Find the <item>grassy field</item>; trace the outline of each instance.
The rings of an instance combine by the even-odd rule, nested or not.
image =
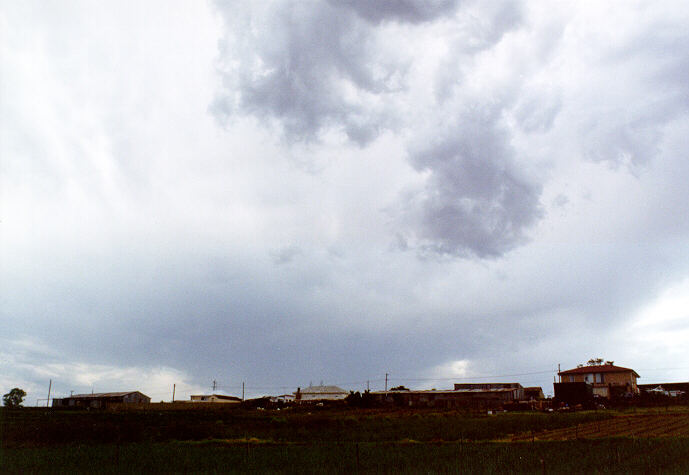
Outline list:
[[[254,411],[231,409],[185,412],[67,412],[42,409],[26,409],[17,411],[0,411],[0,473],[135,473],[152,472],[347,473],[355,471],[374,473],[544,473],[689,473],[689,437],[673,436],[657,437],[651,429],[648,437],[615,437],[614,427],[629,428],[629,417],[643,417],[635,421],[662,433],[663,424],[669,423],[668,436],[687,419],[687,412],[667,413],[620,414],[610,411],[561,414],[522,413],[480,416],[451,412],[409,412],[378,410],[359,411],[341,410]],[[534,434],[561,433],[577,427],[601,427],[601,438],[539,440]],[[504,442],[521,438],[522,442]]]
[[[233,443],[228,444],[218,441],[191,444],[183,442],[76,445],[54,447],[3,449],[1,463],[2,473],[130,473],[159,472],[350,473],[355,471],[377,473],[610,473],[689,473],[689,439],[613,439],[554,442],[516,443],[477,442],[473,443],[314,443],[303,445],[270,445]]]

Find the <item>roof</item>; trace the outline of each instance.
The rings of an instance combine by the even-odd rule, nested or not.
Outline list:
[[[640,377],[633,369],[621,367],[613,365],[588,365],[564,371],[557,373],[560,375],[582,374],[597,373],[607,373],[628,372],[632,372],[637,378]]]
[[[371,394],[413,394],[417,395],[430,394],[463,394],[470,393],[474,394],[493,393],[504,393],[516,391],[521,388],[502,388],[482,389],[470,388],[468,389],[460,389],[454,390],[450,389],[444,390],[414,390],[392,391],[372,391]]]
[[[236,400],[241,401],[241,398],[234,396],[219,394],[212,394],[208,395],[206,394],[202,394],[200,395],[193,395],[189,396],[192,398],[197,397],[214,397],[220,399]]]
[[[486,389],[476,388],[469,388],[465,389],[461,387],[460,389],[452,390],[446,392],[461,393],[492,393],[511,392],[522,388],[490,388]]]
[[[346,390],[336,386],[310,386],[300,390],[301,394],[327,394],[340,393],[349,394]]]
[[[119,392],[99,393],[79,394],[75,394],[68,397],[70,398],[93,398],[116,397],[120,397],[132,394],[137,393],[143,394],[138,391],[128,391],[124,392]]]

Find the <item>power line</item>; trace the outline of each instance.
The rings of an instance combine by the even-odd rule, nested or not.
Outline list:
[[[642,368],[637,370],[640,371],[653,371],[672,370],[680,370],[689,369],[689,367],[675,367],[673,368]]]
[[[482,376],[476,375],[472,376],[452,377],[423,378],[413,378],[393,377],[389,378],[398,381],[435,381],[458,380],[480,379],[484,379],[508,377],[525,376],[541,374],[552,374],[558,372],[555,370],[549,370],[547,371],[540,371],[536,372],[520,373],[496,375],[486,375]]]
[[[448,377],[425,378],[403,377],[397,377],[391,374],[387,374],[387,381],[408,382],[456,381],[499,378],[541,375],[558,373],[555,369],[530,372],[505,374],[489,375],[456,376]],[[239,392],[242,388],[246,391],[271,391],[276,390],[281,391],[293,389],[300,385],[282,385],[266,386],[260,385],[256,386],[244,384],[245,385],[226,385],[218,381],[213,381],[215,389]],[[364,387],[373,383],[386,381],[384,377],[356,381],[338,382],[330,383],[333,385],[346,387],[359,386]]]

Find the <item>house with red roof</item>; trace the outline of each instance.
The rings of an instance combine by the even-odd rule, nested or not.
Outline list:
[[[635,395],[639,393],[637,385],[637,380],[640,376],[633,369],[621,367],[605,363],[607,364],[591,364],[564,371],[558,373],[561,382],[565,383],[570,382],[584,382],[592,385],[593,395],[601,397],[610,398],[614,395]]]

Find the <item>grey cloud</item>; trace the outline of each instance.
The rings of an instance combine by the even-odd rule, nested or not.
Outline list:
[[[399,89],[404,66],[384,57],[379,57],[374,47],[373,27],[359,20],[353,13],[335,8],[328,3],[283,3],[274,9],[252,17],[250,25],[244,25],[245,30],[237,32],[233,22],[236,12],[230,6],[222,5],[218,7],[228,24],[228,35],[238,34],[243,36],[245,50],[239,60],[239,67],[221,70],[227,88],[217,97],[213,110],[221,119],[237,112],[279,122],[286,138],[290,140],[312,141],[317,139],[321,131],[331,128],[342,131],[354,142],[364,144],[373,139],[389,123],[389,118],[369,103],[369,95],[384,95]]]
[[[272,259],[275,264],[284,264],[288,263],[292,261],[302,253],[301,247],[295,245],[291,245],[279,249],[274,251],[270,253]]]
[[[484,3],[486,2],[478,2],[480,6],[480,15],[469,14],[464,20],[466,29],[470,34],[465,43],[464,47],[469,47],[473,50],[481,50],[496,44],[506,33],[514,29],[522,23],[523,17],[523,9],[520,3],[511,1],[498,2]]]
[[[522,6],[516,2],[482,2],[479,12],[468,8],[458,16],[458,27],[454,40],[448,43],[449,54],[435,75],[434,84],[436,102],[442,103],[451,98],[470,73],[474,64],[473,60],[475,56],[499,43],[506,34],[517,29],[522,25],[524,17]]]
[[[534,132],[545,133],[551,129],[556,118],[562,108],[562,102],[561,91],[536,85],[528,88],[520,97],[514,112],[514,116],[522,130],[528,133]]]
[[[424,190],[412,197],[409,213],[412,218],[412,233],[417,239],[421,249],[441,254],[489,257],[499,256],[525,241],[525,231],[542,215],[539,200],[541,186],[526,179],[516,165],[507,132],[497,124],[499,109],[476,107],[461,116],[456,123],[433,136],[425,137],[428,141],[412,153],[412,163],[418,170],[430,173]]]
[[[333,5],[352,9],[361,17],[371,22],[377,23],[382,21],[389,20],[412,23],[419,23],[432,20],[440,16],[450,14],[457,8],[458,0],[395,0],[389,1],[381,0],[327,0]]]
[[[391,103],[405,90],[409,63],[403,52],[383,49],[381,22],[386,20],[402,23],[419,24],[447,16],[456,20],[460,39],[453,48],[470,55],[495,44],[506,33],[521,23],[522,17],[521,7],[513,2],[496,3],[474,15],[472,8],[458,20],[454,14],[460,7],[457,0],[403,0],[395,2],[375,2],[355,0],[334,0],[327,2],[279,2],[262,9],[256,8],[246,15],[247,20],[237,20],[243,15],[233,6],[219,2],[218,9],[225,20],[226,32],[220,48],[219,69],[224,85],[211,109],[222,122],[236,114],[252,116],[277,126],[288,141],[317,141],[324,131],[335,130],[344,133],[350,141],[363,146],[375,139],[379,134],[408,119],[399,117]],[[448,73],[446,78],[437,80],[440,97],[455,83],[455,73]],[[453,54],[447,69],[456,70],[457,54]]]
[[[553,205],[559,208],[563,208],[566,207],[570,200],[569,199],[565,194],[558,194],[553,200]]]

